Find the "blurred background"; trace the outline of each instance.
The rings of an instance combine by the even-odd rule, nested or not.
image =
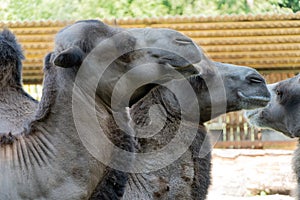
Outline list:
[[[299,0],[214,0],[150,0],[146,1],[142,0],[113,0],[109,1],[105,0],[66,0],[62,1],[56,0],[1,0],[0,11],[1,20],[39,20],[43,19],[60,20],[74,20],[90,18],[113,18],[136,17],[148,17],[171,16],[179,15],[190,16],[206,15],[241,14],[283,13],[288,13],[297,12],[300,8]]]

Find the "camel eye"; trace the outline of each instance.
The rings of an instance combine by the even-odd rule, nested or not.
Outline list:
[[[283,92],[282,91],[277,89],[276,92],[277,97],[281,100],[283,96]]]
[[[278,90],[276,90],[276,95],[278,96],[282,96],[282,92]]]

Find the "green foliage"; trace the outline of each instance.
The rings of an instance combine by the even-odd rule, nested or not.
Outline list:
[[[291,7],[287,6],[280,6],[281,1],[299,1],[297,0],[272,0],[258,1],[260,2],[253,0],[217,0],[216,3],[220,14],[247,14],[274,13],[288,13],[292,12]]]
[[[8,0],[3,4],[1,4],[0,9],[0,15],[3,20],[26,20],[49,19],[71,19],[74,17],[74,13],[78,8],[78,2],[81,0],[66,0],[62,1],[52,0]]]
[[[218,0],[217,3],[217,7],[222,13],[223,14],[233,14],[249,13],[251,11],[250,6],[247,2],[246,0]]]
[[[300,8],[299,0],[267,0],[263,1],[245,0],[145,0],[115,0],[111,1],[107,0],[66,0],[62,1],[58,0],[0,0],[0,12],[1,20],[39,20],[43,19],[62,20],[74,20],[90,18],[113,18],[136,17],[150,17],[182,15],[188,16],[195,15],[209,15],[232,14],[245,14],[252,13],[254,14],[270,12],[276,13],[291,12],[297,12]]]
[[[300,11],[300,1],[298,0],[282,0],[278,2],[278,5],[282,8],[288,8],[292,9],[293,13],[294,12]]]

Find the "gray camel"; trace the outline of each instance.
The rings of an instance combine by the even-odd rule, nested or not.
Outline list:
[[[290,137],[296,137],[300,138],[300,79],[300,75],[295,76],[295,77],[272,84],[268,85],[269,90],[271,94],[271,100],[266,107],[248,111],[244,114],[249,120],[250,123],[259,127],[271,129],[278,131]],[[298,186],[297,185],[298,198],[296,199],[300,200],[300,147],[299,145],[294,154],[293,164],[293,168],[297,176],[297,180]]]
[[[0,182],[1,186],[0,199],[87,199],[91,196],[101,199],[117,199],[122,196],[127,179],[127,173],[106,166],[94,157],[84,143],[89,141],[79,133],[77,123],[86,124],[82,127],[87,135],[96,134],[95,140],[102,144],[97,151],[99,155],[104,157],[112,167],[120,164],[130,169],[130,164],[133,158],[132,149],[132,138],[133,132],[130,126],[130,117],[126,112],[125,106],[128,102],[116,101],[115,109],[111,110],[110,98],[117,80],[125,72],[130,71],[127,85],[135,85],[130,81],[141,81],[147,77],[149,81],[165,82],[175,78],[183,78],[173,71],[180,71],[186,76],[198,73],[198,68],[194,67],[201,61],[201,55],[198,48],[190,39],[175,31],[164,29],[131,29],[127,32],[123,29],[110,27],[98,21],[92,20],[78,22],[64,29],[57,34],[55,52],[48,54],[45,58],[43,90],[42,98],[33,120],[25,126],[25,131],[1,135],[6,138],[13,136],[1,145],[0,164]],[[96,120],[105,134],[115,145],[114,147],[100,141],[106,141],[102,134],[97,135],[98,131],[89,122],[90,117],[84,114],[90,110],[95,111]],[[118,56],[112,63],[108,63],[108,67],[98,85],[91,89],[89,85],[103,68],[107,68],[105,58],[113,58]],[[133,97],[133,103],[145,95],[149,88],[141,88]],[[120,113],[124,123],[121,127],[118,127],[111,113]],[[169,49],[163,48],[165,44],[170,44],[174,51],[189,58],[188,61],[173,53],[168,53]],[[148,67],[149,71],[139,70],[131,70],[138,65],[147,62],[151,63]],[[130,153],[122,157],[118,156],[114,150],[118,147]],[[83,107],[74,108],[73,104],[83,100],[87,103]],[[82,114],[79,118],[73,117],[76,110]],[[123,91],[117,89],[116,95],[124,96]],[[91,195],[96,187],[97,192]],[[96,104],[88,104],[93,100]],[[142,49],[135,51],[136,47]],[[141,48],[147,46],[146,50]]]
[[[245,104],[240,107],[237,107],[241,105],[241,103],[234,101],[234,97],[236,101],[239,98],[237,98],[231,94],[239,94],[235,92],[232,92],[237,88],[231,87],[233,88],[229,88],[230,84],[225,84],[229,87],[226,87],[226,91],[230,91],[230,93],[227,92],[227,96],[228,100],[227,101],[228,109],[239,109],[243,107],[247,107],[252,104],[256,105],[254,104],[255,100],[250,98],[250,102],[248,102],[245,98],[244,100]],[[201,105],[201,107],[200,105],[202,115],[201,116],[201,121],[204,122],[212,116],[210,116],[210,112],[211,112],[207,102],[207,87],[205,91],[205,92],[198,93]],[[223,72],[223,78],[225,81],[228,77],[227,81],[231,79],[240,78],[238,73],[234,75],[228,76],[228,72],[232,74],[232,71],[229,70],[230,68],[229,66],[229,69],[221,71]],[[249,75],[248,80],[252,80],[253,83],[257,78],[258,83],[260,78],[253,74],[254,76],[250,77]],[[248,87],[242,88],[243,87],[239,88],[242,92],[243,91]],[[198,78],[194,80],[202,80],[203,83],[203,79],[198,77]],[[241,98],[245,95],[240,95],[240,99]],[[261,101],[258,97],[257,102]],[[220,65],[220,69],[222,69],[222,65],[217,64]],[[235,85],[230,85],[233,86],[237,86]],[[247,79],[243,80],[243,81],[247,80]],[[234,83],[238,85],[236,82]],[[231,101],[231,105],[230,107],[230,103]],[[191,79],[190,82],[192,82]],[[204,90],[204,88],[201,89]],[[200,140],[203,141],[203,139]]]
[[[30,120],[30,117],[32,117],[37,107],[37,101],[33,99],[30,95],[23,90],[22,85],[22,61],[24,57],[21,47],[17,42],[15,36],[8,30],[3,30],[0,34],[0,81],[0,96],[1,94],[0,103],[0,133],[17,132],[21,131],[25,122]],[[8,140],[10,138],[1,138],[2,141]]]
[[[133,120],[136,124],[137,136],[137,152],[142,153],[157,152],[157,159],[149,160],[145,160],[145,169],[149,166],[157,166],[157,170],[143,173],[131,174],[123,199],[129,200],[146,199],[185,199],[189,200],[193,199],[202,200],[206,198],[207,193],[210,182],[211,160],[211,146],[207,132],[203,123],[226,112],[236,111],[242,109],[252,109],[266,105],[271,98],[266,86],[265,81],[257,71],[251,68],[213,62],[202,56],[210,66],[216,66],[215,72],[211,69],[208,73],[188,78],[188,80],[195,92],[200,113],[199,121],[182,120],[185,114],[192,115],[192,109],[188,113],[184,113],[175,94],[170,91],[167,87],[159,86],[155,88],[148,94],[131,108],[131,115]],[[179,136],[178,144],[174,144],[175,150],[180,148],[180,143],[190,143],[185,150],[182,155],[173,155],[177,158],[170,164],[162,168],[160,164],[167,161],[159,158],[159,154],[170,143]],[[183,80],[171,81],[176,82],[174,88],[180,88],[183,84]],[[161,105],[158,107],[151,111],[151,107]],[[164,124],[156,123],[161,121],[165,122]],[[154,134],[151,132],[155,130],[159,130]],[[165,157],[165,159],[174,159],[171,157]],[[175,154],[175,152],[167,152],[170,154]],[[217,84],[219,80],[223,84]],[[216,110],[212,112],[214,106]],[[147,134],[147,129],[151,134]],[[148,116],[151,112],[151,118]],[[178,128],[183,125],[182,129]]]

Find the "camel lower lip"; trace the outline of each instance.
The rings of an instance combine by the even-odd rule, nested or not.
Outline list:
[[[291,135],[292,138],[296,137],[300,137],[300,128],[297,129],[292,131],[290,131]]]
[[[240,91],[237,92],[237,93],[239,97],[245,100],[250,101],[257,101],[266,103],[270,101],[270,98],[269,97],[261,96],[247,96],[243,93]]]

